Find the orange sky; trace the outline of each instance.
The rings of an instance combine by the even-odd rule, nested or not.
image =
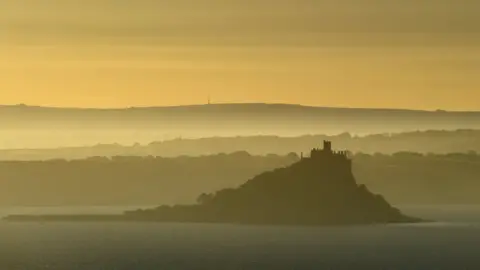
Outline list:
[[[275,102],[325,106],[369,107],[393,107],[427,109],[480,110],[480,21],[476,15],[480,5],[471,1],[405,1],[396,4],[391,1],[365,0],[363,6],[352,0],[289,1],[285,0],[232,1],[228,3],[212,0],[197,2],[191,0],[137,1],[90,0],[50,1],[19,0],[0,3],[0,32],[5,33],[0,38],[0,104],[25,103],[35,105],[92,107],[117,107],[171,105],[205,103],[209,94],[214,102]]]

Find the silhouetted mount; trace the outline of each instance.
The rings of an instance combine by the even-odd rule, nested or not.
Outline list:
[[[169,221],[214,222],[258,224],[326,225],[412,222],[420,220],[405,216],[397,209],[392,207],[382,196],[370,193],[364,185],[358,186],[352,173],[351,166],[351,161],[347,156],[347,152],[334,152],[331,148],[331,142],[324,140],[324,149],[312,149],[311,155],[288,167],[264,173],[250,180],[236,189],[225,189],[210,195],[204,194],[199,197],[199,204],[191,206],[162,206],[156,209],[127,212],[127,216],[140,219],[155,219]]]
[[[310,157],[304,158],[290,166],[261,174],[248,181],[236,189],[224,189],[212,194],[201,194],[198,199],[198,204],[194,205],[161,206],[155,209],[139,210],[126,212],[122,218],[109,216],[100,217],[84,216],[83,220],[88,221],[96,220],[111,221],[123,220],[128,221],[196,222],[217,223],[315,225],[337,225],[360,224],[416,222],[421,220],[403,215],[398,209],[394,208],[381,196],[370,193],[364,185],[357,185],[351,170],[351,161],[348,157],[346,152],[336,152],[332,151],[330,142],[324,141],[324,149],[312,149]],[[82,217],[68,216],[45,216],[41,217],[11,216],[7,220],[32,220],[55,221],[70,220],[81,221]]]
[[[151,210],[142,210],[125,213],[127,216],[143,219],[154,219],[174,221],[216,222],[259,224],[288,224],[311,225],[360,224],[400,222],[411,222],[417,220],[405,216],[397,209],[390,206],[381,196],[370,193],[365,186],[358,186],[353,176],[351,168],[351,161],[347,156],[347,152],[332,152],[330,141],[324,141],[324,149],[313,149],[310,156],[288,167],[261,174],[236,189],[224,189],[212,195],[203,194],[199,199],[199,204],[192,206],[176,206],[172,207],[164,206]]]

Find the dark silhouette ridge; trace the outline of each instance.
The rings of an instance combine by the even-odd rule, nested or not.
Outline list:
[[[294,153],[281,156],[277,155],[257,156],[242,151],[228,154],[219,154],[192,157],[188,156],[181,156],[168,158],[157,156],[115,156],[111,157],[93,156],[85,159],[75,160],[64,160],[60,159],[44,161],[0,161],[0,206],[49,206],[84,205],[90,206],[149,205],[183,203],[193,203],[200,192],[209,192],[227,187],[234,187],[245,180],[265,171],[280,167],[286,166],[298,161],[299,157]]]
[[[380,195],[373,194],[363,185],[358,185],[352,173],[352,164],[346,151],[334,152],[331,147],[331,142],[325,140],[323,149],[312,149],[309,157],[303,157],[297,162],[289,166],[262,173],[235,189],[231,188],[219,190],[213,194],[201,194],[198,198],[198,204],[188,205],[163,206],[153,209],[130,211],[118,216],[112,215],[99,216],[85,215],[66,215],[32,216],[16,215],[5,217],[10,221],[143,221],[176,222],[223,223],[284,225],[340,225],[373,224],[420,222],[418,218],[408,217],[392,206]]]
[[[220,189],[237,187],[262,172],[288,166],[299,161],[301,155],[300,151],[308,152],[309,147],[299,147],[298,154],[281,155],[269,154],[261,156],[242,151],[229,154],[211,154],[204,156],[181,156],[173,157],[151,156],[115,156],[110,158],[98,156],[75,160],[19,161],[0,161],[0,206],[119,206],[173,204],[187,204],[194,203],[201,192],[210,193]],[[367,185],[369,189],[387,197],[391,203],[398,205],[407,204],[480,204],[478,193],[480,186],[480,152],[473,151],[463,153],[431,154],[404,151],[391,154],[377,153],[373,154],[357,153],[351,155],[353,172],[358,183]],[[203,143],[217,146],[222,143],[215,140],[207,140]],[[283,140],[273,141],[281,148]],[[238,140],[227,140],[225,144],[234,143]],[[187,142],[185,149],[194,145]]]

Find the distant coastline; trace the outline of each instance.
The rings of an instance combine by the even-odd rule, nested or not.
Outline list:
[[[280,225],[287,226],[319,226],[319,224],[297,224],[293,223],[289,224],[280,224],[264,222],[266,223],[230,222],[195,221],[186,221],[164,220],[148,218],[140,219],[142,218],[130,217],[122,214],[110,215],[80,215],[10,215],[3,218],[2,221],[7,222],[24,222],[29,223],[33,222],[48,223],[60,223],[58,222],[67,223],[73,222],[88,223],[108,222],[121,223],[180,223],[219,224],[246,225],[257,225],[276,226]],[[430,223],[435,221],[411,217],[405,217],[405,219],[398,221],[394,221],[382,223],[370,223],[370,225],[393,224],[424,223]],[[323,226],[348,226],[369,225],[367,224],[360,224],[331,223],[320,225]]]

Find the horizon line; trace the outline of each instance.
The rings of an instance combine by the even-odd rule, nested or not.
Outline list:
[[[71,106],[45,105],[20,103],[14,104],[0,104],[0,108],[9,107],[43,108],[48,109],[67,109],[90,110],[117,110],[140,109],[170,108],[187,107],[212,106],[244,105],[270,105],[299,107],[325,109],[338,109],[361,110],[379,110],[402,111],[431,112],[454,112],[465,113],[480,112],[480,110],[460,110],[444,109],[440,108],[436,109],[430,109],[391,107],[361,107],[339,106],[305,105],[307,104],[291,103],[283,103],[275,102],[271,103],[267,102],[223,102],[215,103],[196,103],[190,104],[168,105],[153,105],[135,106],[103,107],[93,107]]]

